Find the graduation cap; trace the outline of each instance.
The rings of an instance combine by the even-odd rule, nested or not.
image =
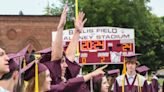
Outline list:
[[[24,80],[28,81],[34,77],[35,79],[35,92],[39,92],[39,82],[38,84],[39,80],[39,74],[49,69],[43,64],[36,62],[35,63],[35,64],[28,66],[26,71],[25,72]]]
[[[134,62],[138,65],[140,65],[140,64],[137,60],[137,56],[142,55],[138,53],[135,53],[131,52],[133,53],[128,52],[127,54],[123,54],[124,60],[122,74],[124,74],[126,73],[126,63],[129,62]]]
[[[21,66],[22,64],[23,59],[24,59],[26,54],[27,54],[28,49],[30,46],[30,44],[28,45],[17,53],[12,53],[8,54],[9,59],[15,62],[16,64]],[[19,63],[20,63],[20,64],[19,65]],[[20,68],[21,70],[21,67]]]
[[[137,67],[136,70],[136,71],[142,75],[145,75],[149,69],[147,66],[139,66],[141,67]]]
[[[16,57],[16,53],[11,53],[9,54],[6,55],[9,57],[9,60],[15,58]]]
[[[11,65],[10,64],[11,69],[17,68],[18,70],[19,68],[19,75],[18,86],[21,86],[21,79],[22,81],[21,77],[22,73],[26,71],[26,69],[22,68],[22,61],[24,60],[25,61],[25,56],[27,53],[28,49],[30,46],[30,44],[28,44],[28,45],[17,53],[15,53],[15,55],[10,54],[9,57],[12,58],[11,62],[12,61],[11,63],[10,61]],[[12,57],[10,57],[10,56],[11,56]],[[25,63],[26,62],[24,62],[24,63]]]
[[[19,52],[19,53],[10,53],[10,54],[7,54],[9,58],[9,68],[11,71],[16,69],[19,69],[20,74],[24,72],[27,70],[27,67],[23,68],[21,67],[21,68],[19,67],[21,63],[19,62],[19,59],[18,59],[19,57],[24,57],[24,55],[25,53],[21,53]],[[19,68],[20,68],[20,69]]]
[[[138,56],[142,55],[138,53],[131,53],[124,56],[125,57],[125,61],[128,62],[136,62],[137,65],[141,65],[140,64],[137,60],[137,56]]]
[[[131,58],[136,57],[142,55],[138,53],[129,53],[125,55],[123,55],[127,58]]]
[[[37,63],[33,64],[33,65],[28,67],[28,68],[25,72],[26,77],[25,75],[24,80],[28,81],[29,80],[33,78],[34,76],[35,78],[35,64],[39,65],[38,66],[38,74],[40,74],[42,72],[47,70],[48,69],[44,64],[40,63]]]
[[[45,61],[50,61],[51,59],[51,51],[52,51],[51,47],[44,49],[36,52],[36,54],[41,54],[42,55],[42,59],[41,57],[40,61],[42,63]]]
[[[44,64],[38,63],[39,62],[41,58],[40,54],[38,54],[34,53],[33,56],[32,60],[30,56],[30,59],[28,61],[29,64],[24,67],[21,72],[25,72],[24,80],[28,81],[29,80],[33,78],[34,76],[35,78],[35,92],[39,92],[39,88],[38,79],[40,73],[48,69]],[[34,61],[38,60],[37,61],[37,62]]]
[[[50,47],[36,52],[37,53],[45,54],[51,52],[52,50],[52,48]]]
[[[14,62],[14,58],[18,57],[15,55],[17,54],[12,53],[11,54],[7,54],[7,55],[9,58],[9,67],[10,71],[14,71],[14,70],[18,69],[18,64],[15,60]]]
[[[109,70],[108,73],[109,76],[114,76],[119,74],[120,72],[120,70],[119,69],[115,69],[113,70]]]

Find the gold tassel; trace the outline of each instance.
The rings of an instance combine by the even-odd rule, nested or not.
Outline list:
[[[39,63],[35,62],[35,92],[39,92],[38,77],[39,74],[38,69],[38,64]],[[35,59],[37,59],[41,57],[41,55],[40,54],[36,54],[35,57]]]

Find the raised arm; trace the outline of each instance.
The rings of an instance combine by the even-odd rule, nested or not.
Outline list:
[[[57,32],[56,35],[55,40],[56,41],[52,42],[52,50],[51,57],[51,61],[57,60],[62,58],[63,51],[62,40],[63,42],[62,36],[63,38],[63,30],[66,22],[67,10],[67,4],[66,4],[61,15],[60,21],[57,28]]]
[[[75,58],[75,54],[79,40],[79,36],[80,34],[83,30],[84,25],[87,20],[86,18],[84,21],[85,13],[81,12],[80,12],[79,13],[78,19],[74,19],[74,22],[75,30],[72,38],[66,51],[66,56],[69,60],[73,62]]]

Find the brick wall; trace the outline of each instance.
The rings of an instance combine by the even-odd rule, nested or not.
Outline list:
[[[17,15],[0,15],[0,47],[5,47],[6,51],[6,52],[10,53],[11,52],[16,52],[20,50],[30,43],[32,44],[33,49],[38,50],[46,48],[51,46],[51,33],[52,31],[56,31],[60,16],[50,16],[26,15],[21,16]]]

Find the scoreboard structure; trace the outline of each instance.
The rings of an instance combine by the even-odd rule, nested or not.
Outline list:
[[[80,55],[78,57],[77,62],[81,64],[87,65],[94,64],[105,64],[103,63],[112,64],[122,64],[124,56],[124,55],[135,52],[135,46],[134,33],[134,29],[121,28],[113,27],[85,27],[83,31],[80,35],[79,41],[79,45],[78,47]],[[67,29],[69,30],[65,30],[63,34],[64,45],[68,45],[73,35],[74,29]],[[52,38],[54,41],[55,33],[56,32],[53,32],[52,34]]]

